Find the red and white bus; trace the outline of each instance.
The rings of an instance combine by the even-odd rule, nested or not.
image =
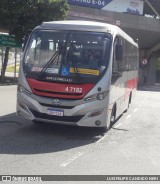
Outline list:
[[[132,38],[119,28],[113,25],[103,23],[87,21],[79,21],[64,21],[44,22],[33,30],[26,44],[22,60],[20,67],[17,97],[17,115],[31,120],[34,122],[50,122],[59,124],[85,126],[88,127],[101,127],[108,131],[114,122],[128,107],[131,102],[133,95],[136,90],[138,78],[139,56],[138,44],[134,42]]]

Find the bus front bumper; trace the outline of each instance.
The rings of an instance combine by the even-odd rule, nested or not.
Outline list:
[[[40,104],[35,100],[31,98],[25,94],[21,93],[18,92],[17,109],[17,115],[30,120],[35,121],[39,121],[52,123],[68,125],[75,125],[89,127],[105,127],[108,120],[108,114],[110,113],[108,109],[106,107],[102,107],[103,105],[101,101],[101,106],[96,102],[98,101],[93,101],[85,104],[81,104],[77,106],[72,109],[64,109],[56,108],[56,110],[63,110],[64,113],[63,116],[57,116],[48,114],[47,111],[48,107],[45,107]]]

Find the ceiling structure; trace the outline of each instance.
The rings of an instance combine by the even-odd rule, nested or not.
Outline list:
[[[160,0],[144,0],[144,16],[145,14],[150,15],[154,15],[154,17],[157,17],[157,15],[160,19]]]
[[[160,42],[160,28],[159,30],[160,24],[160,0],[141,0],[144,1],[144,5],[143,14],[142,16],[135,16],[135,18],[131,17],[128,13],[128,19],[126,14],[121,15],[114,12],[114,14],[106,14],[107,17],[112,16],[116,21],[116,19],[121,21],[122,23],[122,25],[120,25],[121,28],[132,37],[135,41],[138,39],[139,46],[141,49],[145,49],[152,48],[158,43]],[[88,9],[83,8],[85,7],[76,6],[72,6],[73,9],[72,10],[86,13],[90,12],[91,13],[92,8]],[[143,15],[145,16],[147,16],[147,14],[150,18],[143,19]],[[141,25],[145,24],[146,27],[141,27]],[[130,24],[132,24],[132,26],[128,26],[128,22]],[[125,25],[123,25],[123,22],[125,22]],[[126,19],[123,17],[126,16]],[[84,18],[87,19],[91,19],[89,18]],[[73,18],[74,16],[70,17]],[[98,10],[95,11],[98,12]],[[139,21],[134,21],[137,20]],[[119,20],[118,18],[119,16]],[[159,21],[158,19],[159,17]],[[134,24],[135,22],[135,26]],[[148,24],[148,28],[147,26]]]
[[[126,28],[123,29],[130,34],[132,38],[137,38],[139,43],[140,48],[145,48],[145,49],[153,47],[155,44],[159,43],[160,39],[160,32],[155,31],[153,27],[153,30],[151,31],[146,29],[145,31],[138,30],[136,27],[131,29],[126,27]],[[143,12],[144,16],[147,15],[153,16],[153,18],[159,18],[160,20],[160,0],[143,0],[144,2],[144,8]],[[152,21],[151,18],[150,21]]]
[[[148,49],[153,47],[160,42],[160,32],[154,32],[153,30],[153,32],[146,30],[145,31],[139,30],[135,28],[129,28],[126,27],[122,29],[131,36],[135,41],[138,40],[139,47],[142,49]]]
[[[137,26],[135,26],[135,28],[124,27],[124,30],[136,40],[137,39],[139,40],[139,44],[141,48],[150,48],[154,46],[155,44],[160,42],[160,32],[156,32],[153,27],[153,31],[150,31],[146,29],[145,31],[139,30],[138,31]],[[147,15],[153,16],[154,19],[159,17],[159,22],[160,20],[160,0],[141,0],[144,1],[144,5],[143,14],[144,16]],[[2,26],[0,26],[2,32],[7,32],[7,30],[4,30]],[[151,19],[147,19],[152,22],[152,18]]]

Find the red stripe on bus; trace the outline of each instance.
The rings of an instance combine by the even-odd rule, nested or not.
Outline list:
[[[129,89],[136,89],[137,88],[138,78],[133,78],[135,79],[129,80],[127,82],[127,86],[125,86]]]
[[[70,99],[82,99],[94,86],[94,84],[68,84],[58,83],[44,82],[33,79],[27,78],[27,81],[33,93],[40,96],[51,97],[55,98]]]
[[[127,100],[128,99],[130,95],[130,91],[134,91],[132,92],[136,91],[138,82],[138,78],[133,78],[135,79],[129,80],[127,81],[126,88],[126,93],[124,97],[124,100]]]

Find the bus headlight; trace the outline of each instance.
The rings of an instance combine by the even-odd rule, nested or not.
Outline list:
[[[84,100],[87,102],[87,101],[91,101],[96,100],[96,95],[92,95],[90,96],[85,98]]]
[[[104,98],[104,93],[99,93],[97,96],[98,101],[99,100],[103,100]]]
[[[19,84],[17,89],[19,92],[23,92],[23,87],[20,85]]]
[[[18,85],[18,90],[19,92],[23,92],[29,95],[31,94],[31,92],[22,86],[20,85]]]
[[[84,99],[86,102],[96,100],[102,100],[107,96],[108,92],[109,91],[105,91],[103,92],[89,96],[90,97],[87,97]]]
[[[102,100],[107,96],[108,92],[107,91],[103,91],[105,92],[99,93],[97,94],[97,98],[98,100]]]

